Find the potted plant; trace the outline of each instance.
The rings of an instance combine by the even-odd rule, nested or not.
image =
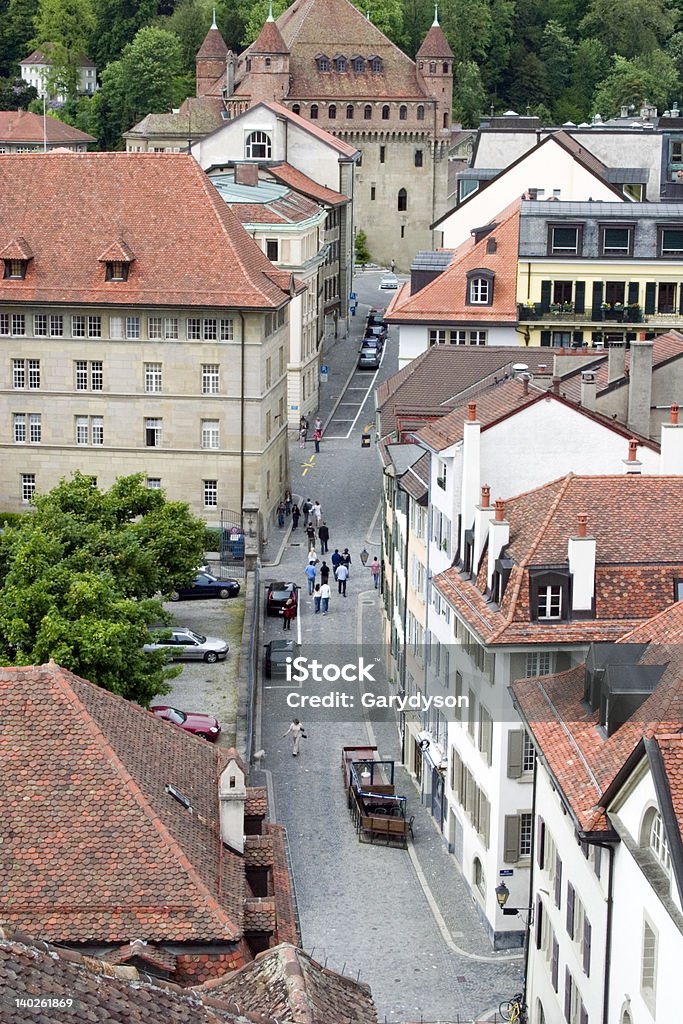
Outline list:
[[[636,323],[642,321],[642,310],[639,303],[631,303],[627,308],[627,318],[629,322]]]
[[[574,312],[574,304],[571,302],[564,302],[562,305],[562,312],[566,313],[570,313]]]

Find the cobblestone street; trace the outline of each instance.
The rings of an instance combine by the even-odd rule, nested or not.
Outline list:
[[[253,782],[265,777],[270,789],[273,815],[288,831],[304,948],[318,960],[370,984],[381,1022],[490,1020],[501,999],[510,997],[519,988],[521,955],[493,952],[461,875],[407,771],[397,766],[397,791],[408,797],[407,816],[415,815],[414,838],[407,850],[359,842],[349,814],[340,765],[343,745],[376,744],[382,757],[400,760],[399,733],[394,721],[366,721],[358,710],[344,719],[299,713],[308,735],[296,760],[283,734],[296,712],[287,707],[286,696],[293,688],[282,679],[262,680],[257,746],[265,748],[264,773],[254,773]],[[289,453],[293,494],[320,501],[330,532],[330,552],[348,547],[353,560],[346,599],[333,586],[329,616],[315,615],[305,587],[306,539],[301,527],[285,540],[285,530],[272,537],[261,579],[287,579],[303,586],[300,603],[302,654],[311,643],[377,644],[382,636],[379,592],[374,590],[369,569],[361,566],[359,553],[364,546],[372,557],[380,554],[379,504],[382,475],[377,449],[361,449],[361,434],[374,418],[374,399],[371,394],[355,420],[358,395],[345,429],[340,416],[348,397],[342,394],[357,359],[358,342],[369,303],[386,305],[389,298],[374,290],[379,276],[367,273],[358,286],[360,304],[350,337],[337,340],[324,359],[330,368],[329,383],[322,385],[321,418],[332,423],[314,460],[294,445]],[[396,371],[396,339],[391,336],[379,380]],[[279,619],[266,621],[263,643],[282,634]]]

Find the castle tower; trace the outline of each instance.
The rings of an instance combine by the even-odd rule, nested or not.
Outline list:
[[[195,58],[196,68],[196,97],[215,95],[217,82],[219,89],[225,84],[226,64],[228,49],[216,25],[215,12],[212,24]]]
[[[262,101],[281,101],[288,94],[290,82],[290,54],[273,16],[271,0],[269,15],[258,37],[249,49],[247,63],[249,74],[249,92],[252,104]]]
[[[438,21],[438,10],[436,6],[434,20],[416,56],[416,60],[418,75],[431,96],[437,101],[435,129],[436,133],[450,129],[453,97],[453,53]]]

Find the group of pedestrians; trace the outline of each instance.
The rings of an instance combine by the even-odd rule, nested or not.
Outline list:
[[[304,415],[300,418],[299,433],[299,448],[305,449],[308,438],[308,434],[310,427],[308,419]],[[317,416],[314,425],[313,439],[316,453],[320,453],[320,443],[322,436],[323,423],[321,419]]]

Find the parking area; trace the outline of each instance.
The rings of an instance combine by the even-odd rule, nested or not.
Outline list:
[[[171,691],[166,695],[155,698],[151,703],[172,705],[184,711],[205,712],[216,717],[223,728],[219,743],[230,747],[235,741],[240,648],[244,616],[245,601],[242,593],[238,598],[227,600],[216,599],[169,602],[163,606],[173,615],[175,625],[187,627],[198,633],[226,640],[230,648],[227,659],[213,664],[197,661],[180,661],[173,664],[183,667],[179,676],[171,681]]]

